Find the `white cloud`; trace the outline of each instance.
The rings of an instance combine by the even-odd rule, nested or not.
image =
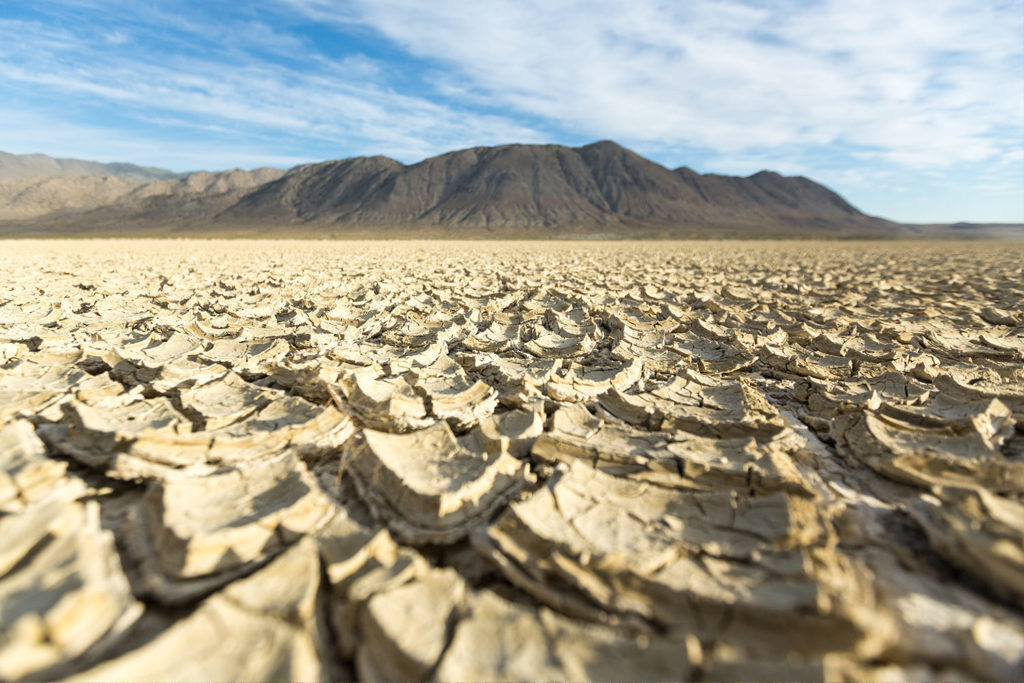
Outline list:
[[[447,93],[460,91],[558,122],[565,129],[590,137],[612,137],[631,144],[657,143],[735,153],[745,150],[831,144],[856,147],[873,157],[917,168],[971,162],[998,156],[1020,128],[1024,110],[1023,49],[1024,3],[966,0],[831,0],[750,5],[735,0],[678,2],[654,0],[498,0],[474,4],[459,0],[355,0],[339,11],[330,0],[284,0],[317,21],[332,19],[348,27],[356,20],[379,31],[417,55],[453,66],[462,79],[445,83]]]
[[[119,31],[112,31],[104,34],[104,37],[107,42],[112,45],[121,45],[130,42],[131,38],[123,32]]]
[[[1021,140],[1021,146],[1004,153],[1002,159],[1008,162],[1024,162],[1024,140]]]

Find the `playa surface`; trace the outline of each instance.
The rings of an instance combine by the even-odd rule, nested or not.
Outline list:
[[[1020,679],[1024,658],[1024,244],[949,242],[348,242],[212,240],[43,240],[0,244],[0,679],[169,680],[827,679],[832,680]]]

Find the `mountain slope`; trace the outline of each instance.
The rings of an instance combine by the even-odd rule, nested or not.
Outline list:
[[[700,174],[686,167],[681,167],[674,172],[707,202],[746,212],[763,213],[782,209],[831,216],[858,216],[860,212],[831,190],[806,178],[800,177],[785,177],[771,171],[763,171],[745,178],[712,174]]]
[[[72,159],[54,158],[41,154],[15,155],[0,151],[0,181],[19,179],[50,177],[110,176],[128,180],[144,182],[157,179],[177,177],[181,174],[159,168],[138,166],[133,164],[117,162],[113,163],[104,163]]]

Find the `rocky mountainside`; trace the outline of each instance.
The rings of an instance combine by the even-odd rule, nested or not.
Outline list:
[[[135,181],[148,181],[157,179],[174,178],[181,175],[165,169],[140,166],[128,163],[104,163],[74,159],[54,158],[41,154],[32,154],[18,155],[0,152],[0,181],[32,178],[55,177],[110,176]]]
[[[456,150],[408,166],[384,156],[362,157],[298,166],[286,172],[273,169],[196,174],[130,186],[104,185],[86,178],[67,179],[67,198],[56,179],[15,190],[0,185],[0,226],[4,232],[129,232],[156,228],[190,232],[226,232],[240,230],[277,233],[356,234],[386,230],[393,234],[526,236],[731,234],[884,233],[896,228],[891,222],[865,215],[830,190],[804,177],[785,177],[765,170],[748,178],[701,174],[688,168],[668,169],[612,142],[604,141],[577,148],[554,145],[509,145]]]

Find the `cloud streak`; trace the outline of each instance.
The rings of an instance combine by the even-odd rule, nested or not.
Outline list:
[[[88,103],[107,102],[118,104],[120,115],[152,120],[154,112],[175,113],[182,127],[208,128],[211,122],[266,136],[300,141],[308,149],[312,140],[324,147],[320,157],[338,155],[336,150],[390,154],[403,158],[421,158],[440,148],[467,144],[496,143],[510,139],[541,140],[543,135],[513,120],[486,113],[458,111],[423,97],[402,94],[375,81],[376,68],[363,56],[336,63],[312,52],[299,68],[257,57],[241,49],[253,36],[269,33],[269,27],[247,23],[238,43],[222,42],[214,55],[200,55],[197,50],[171,53],[108,51],[109,32],[95,37],[51,28],[36,22],[0,21],[0,57],[0,70],[6,83],[36,94],[42,91],[81,98]],[[146,35],[136,27],[118,27],[118,44],[145,42]],[[209,40],[209,31],[198,35],[188,30],[180,39]],[[287,40],[278,36],[271,47],[287,45]]]

